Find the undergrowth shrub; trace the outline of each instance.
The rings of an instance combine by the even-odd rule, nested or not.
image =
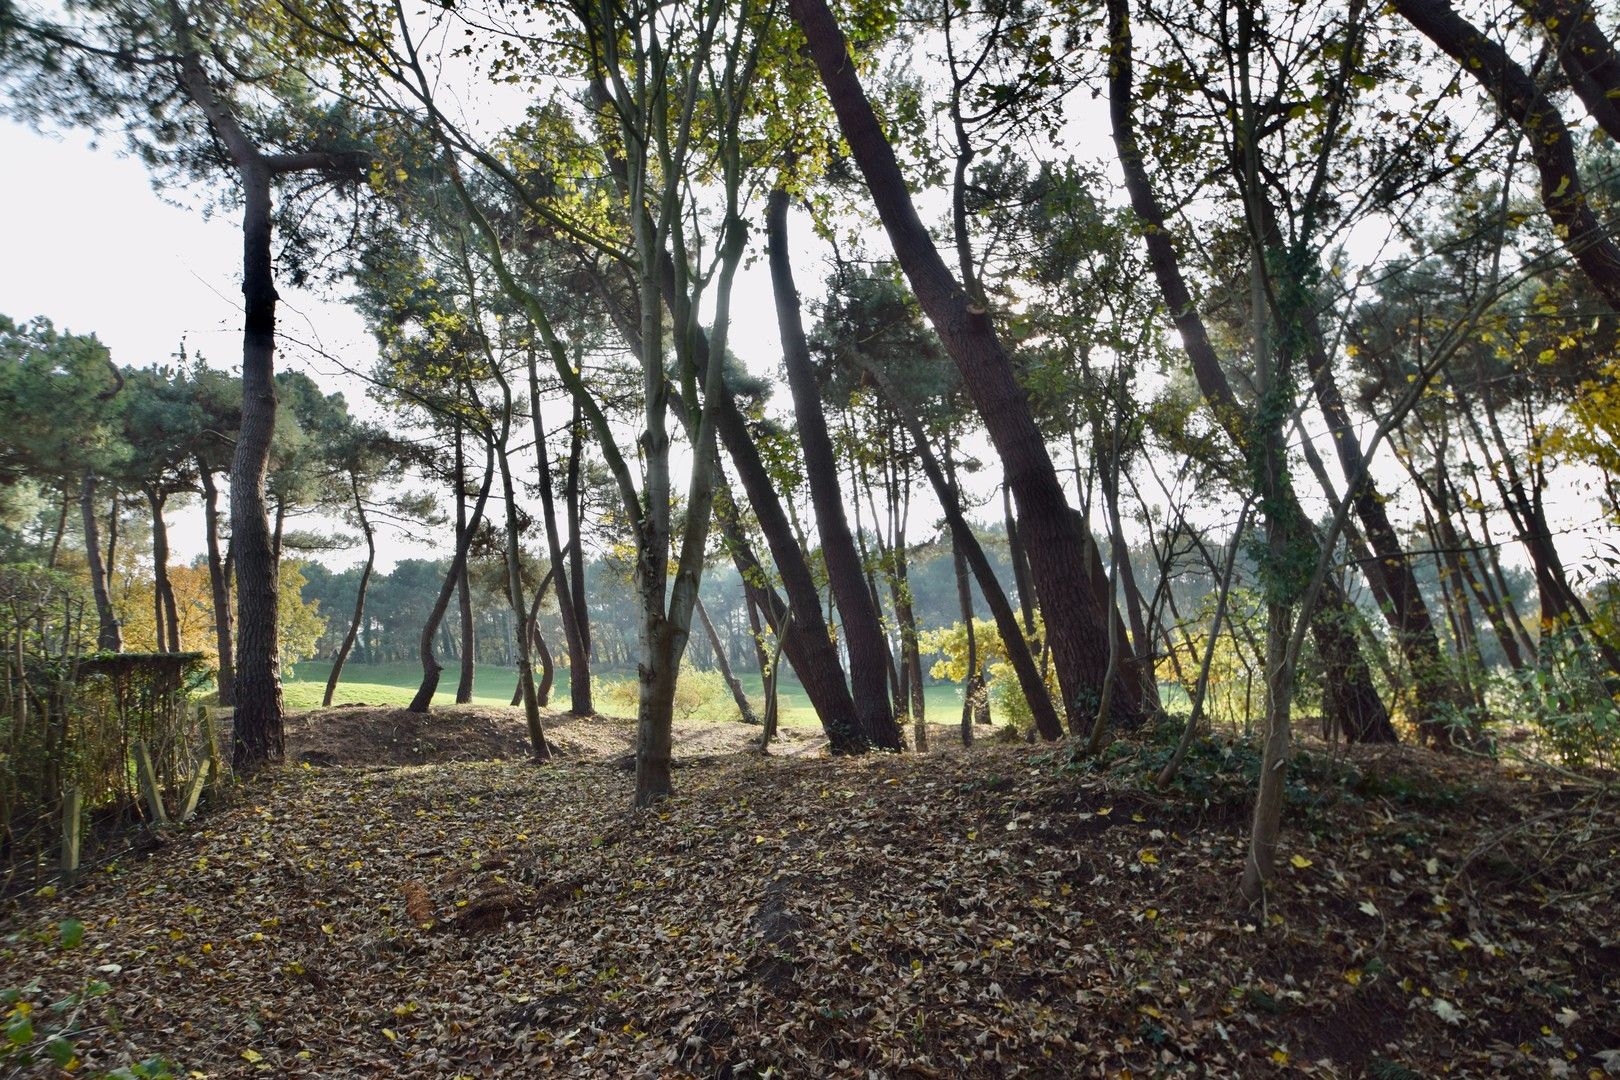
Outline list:
[[[1534,735],[1532,754],[1542,754],[1565,766],[1611,768],[1620,767],[1620,688],[1613,673],[1605,673],[1595,651],[1578,636],[1566,632],[1544,635],[1539,644],[1536,665],[1498,679],[1494,691],[1494,712],[1508,720],[1525,723]]]
[[[675,720],[693,722],[727,722],[739,719],[736,704],[724,679],[718,671],[698,669],[683,659],[676,685],[673,712]],[[609,713],[630,717],[636,716],[639,702],[639,687],[636,678],[623,678],[605,681],[598,691]],[[762,705],[756,703],[756,709],[762,712]]]

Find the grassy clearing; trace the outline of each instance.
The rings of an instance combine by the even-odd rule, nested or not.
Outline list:
[[[410,701],[420,681],[420,666],[413,663],[366,665],[346,664],[333,704],[403,705]],[[295,665],[288,671],[282,688],[287,709],[302,710],[320,707],[330,663],[326,661],[310,661]],[[516,670],[494,665],[478,665],[475,675],[474,704],[501,705],[509,703],[516,684]],[[784,677],[780,688],[782,724],[820,726],[802,686],[795,680]],[[957,687],[949,682],[927,685],[924,698],[931,722],[949,722],[959,718],[961,706]],[[459,668],[446,667],[434,704],[452,704]],[[739,673],[745,691],[757,705],[763,701],[763,683],[758,673]],[[551,703],[566,705],[569,688],[567,669],[558,669]],[[631,672],[609,671],[596,674],[596,684],[633,678]]]

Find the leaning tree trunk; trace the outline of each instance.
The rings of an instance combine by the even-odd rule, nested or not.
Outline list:
[[[1028,400],[987,311],[973,304],[945,264],[915,206],[893,150],[859,80],[844,37],[826,0],[790,0],[789,8],[804,34],[846,139],[915,296],[958,367],[1000,457],[1019,510],[1019,524],[1064,695],[1072,716],[1083,717],[1099,701],[1107,670],[1107,629],[1096,617],[1099,603],[1088,587],[1080,547],[1061,484]],[[1119,720],[1127,720],[1128,699],[1121,699]]]
[[[343,667],[356,641],[364,616],[365,601],[370,578],[374,566],[376,551],[374,532],[366,513],[357,478],[351,471],[350,479],[356,514],[367,545],[367,556],[359,579],[354,609],[350,624],[333,663],[324,691],[322,705],[327,708],[332,705]]]
[[[859,753],[865,745],[856,735],[855,710],[839,656],[820,609],[820,601],[804,550],[795,533],[772,476],[761,457],[745,418],[722,374],[723,390],[713,403],[712,417],[717,435],[732,461],[780,576],[795,631],[789,659],[828,736],[833,753]],[[678,287],[674,258],[666,251],[659,255],[658,275],[660,292],[676,324],[691,328],[693,361],[699,370],[706,370],[710,351],[708,336],[697,320],[690,317],[691,296]],[[693,415],[691,407],[677,410],[684,418]],[[716,461],[716,477],[725,476]]]
[[[106,569],[101,549],[99,525],[95,509],[95,495],[97,479],[93,471],[86,469],[82,479],[80,503],[89,573],[98,617],[98,650],[117,652],[122,650],[121,627],[112,606]]]
[[[1011,603],[962,511],[957,486],[940,466],[919,422],[898,406],[899,396],[869,367],[893,406],[897,415],[910,432],[918,459],[939,501],[955,546],[962,554],[977,581],[999,631],[1009,658],[1031,711],[1036,729],[1043,738],[1053,741],[1062,737],[1062,724]]]
[[[695,603],[695,610],[702,624],[716,659],[716,666],[731,692],[742,722],[752,725],[760,723],[754,713],[750,703],[731,667],[724,646],[700,597]]]
[[[1140,220],[1149,261],[1194,372],[1200,391],[1216,420],[1239,449],[1250,445],[1247,419],[1231,388],[1181,271],[1164,216],[1151,185],[1136,134],[1133,114],[1131,48],[1127,0],[1108,0],[1110,47],[1110,108],[1113,137],[1133,211]],[[1310,624],[1324,668],[1325,710],[1351,741],[1394,742],[1396,735],[1357,642],[1351,621],[1355,616],[1341,590],[1330,580]],[[1287,518],[1308,536],[1309,524],[1296,502]],[[1282,497],[1294,499],[1291,489]]]
[[[806,474],[828,577],[841,619],[849,660],[851,689],[859,735],[873,746],[897,750],[901,743],[883,661],[887,653],[880,616],[864,584],[862,565],[846,516],[836,460],[801,319],[799,295],[792,274],[787,241],[788,193],[779,187],[769,195],[767,218],[768,255],[778,324]]]
[[[528,357],[528,384],[542,514],[551,565],[555,578],[555,590],[569,658],[570,700],[572,716],[587,717],[595,714],[590,673],[590,655],[583,614],[576,602],[581,594],[573,588],[571,577],[582,572],[583,562],[575,575],[565,573],[564,550],[558,530],[549,456],[540,409],[539,381],[536,357],[532,349]],[[570,541],[572,553],[577,554],[582,545],[577,533]]]
[[[73,500],[70,485],[64,483],[61,487],[61,502],[51,545],[49,551],[46,565],[48,569],[54,569],[58,559],[61,545],[66,529],[66,525],[70,507]]]
[[[407,709],[412,712],[426,713],[431,705],[443,669],[434,653],[433,643],[457,586],[461,572],[466,562],[472,534],[482,519],[496,471],[493,442],[487,442],[485,474],[469,518],[468,529],[459,537],[451,565],[419,638],[419,652],[423,669],[423,679]]]
[[[1448,0],[1394,0],[1394,8],[1481,85],[1498,109],[1525,133],[1525,144],[1539,173],[1541,202],[1555,230],[1576,263],[1611,308],[1620,312],[1620,246],[1610,237],[1592,207],[1579,174],[1574,141],[1556,104],[1538,81],[1523,69],[1496,39],[1481,32],[1453,9]]]
[[[572,592],[572,614],[579,636],[581,649],[587,663],[591,655],[591,631],[589,607],[586,592],[584,544],[582,539],[583,519],[581,473],[583,450],[586,432],[580,404],[575,400],[570,431],[569,451],[564,483],[564,497],[568,535],[567,541],[569,565],[567,583]]]
[[[220,520],[218,490],[208,463],[199,456],[197,460],[200,482],[204,492],[205,537],[212,598],[218,667],[216,681],[220,706],[234,707],[235,695],[233,620],[230,593],[230,568],[221,551],[219,528]]]
[[[466,704],[472,702],[475,680],[476,648],[468,566],[464,561],[457,585],[457,597],[460,627],[459,660],[460,675],[455,696],[456,704]],[[463,449],[463,427],[458,419],[455,427],[454,450],[456,528],[458,539],[467,532],[465,461]]]

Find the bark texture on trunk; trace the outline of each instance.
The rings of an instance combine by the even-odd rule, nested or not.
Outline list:
[[[242,167],[245,206],[243,291],[245,311],[242,378],[242,416],[231,471],[231,517],[236,579],[237,643],[233,765],[239,773],[252,771],[283,756],[282,705],[279,659],[278,569],[264,491],[278,407],[274,381],[275,315],[277,296],[272,274],[270,176],[267,167]]]
[[[849,658],[850,680],[858,737],[874,746],[897,750],[901,744],[883,662],[886,651],[880,616],[864,583],[862,565],[846,515],[837,464],[820,399],[820,393],[801,318],[799,295],[792,275],[787,238],[788,193],[778,187],[769,195],[767,215],[768,256],[778,324],[809,487],[828,577],[839,612]]]
[[[790,11],[803,32],[845,136],[914,294],[959,370],[1004,465],[1007,483],[1018,503],[1020,529],[1070,717],[1089,716],[1100,701],[1107,672],[1107,629],[1097,618],[1098,600],[1091,592],[1064,492],[1023,388],[985,310],[973,304],[944,262],[915,208],[897,160],[859,80],[844,37],[825,0],[790,0]]]

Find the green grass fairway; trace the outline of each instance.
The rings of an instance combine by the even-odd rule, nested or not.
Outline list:
[[[348,663],[334,697],[334,704],[359,703],[378,705],[408,705],[420,681],[420,665],[413,663],[367,665]],[[319,708],[331,662],[322,660],[299,663],[284,673],[283,694],[286,709],[299,710]],[[474,703],[490,705],[508,705],[517,682],[515,669],[479,664],[475,674]],[[781,723],[820,726],[801,684],[786,676],[780,685]],[[930,722],[951,722],[960,718],[960,697],[955,684],[929,684],[924,692]],[[442,673],[434,704],[452,704],[460,668],[452,664]],[[745,691],[758,707],[763,698],[762,680],[757,672],[738,675]],[[566,704],[568,693],[568,671],[558,670],[551,699],[553,705]],[[609,671],[596,673],[596,684],[633,678],[627,671]]]

